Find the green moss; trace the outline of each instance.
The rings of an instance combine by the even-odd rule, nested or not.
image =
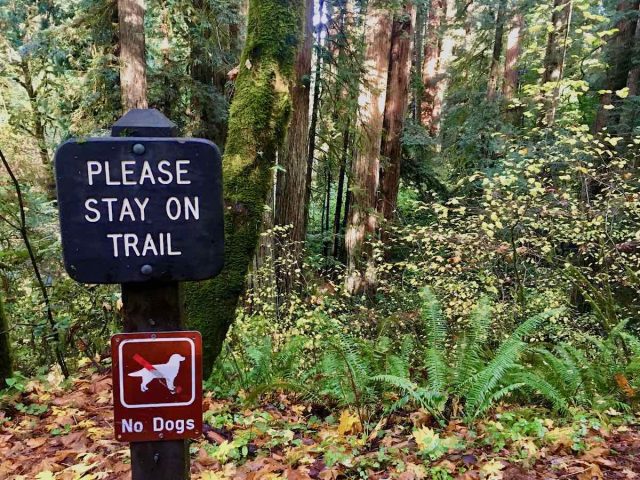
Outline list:
[[[10,377],[12,374],[12,367],[9,336],[8,325],[4,310],[2,297],[0,297],[0,388],[5,388],[5,379]]]
[[[291,107],[287,84],[292,80],[295,56],[303,18],[303,2],[290,0],[250,0],[247,43],[241,59],[241,67],[230,112],[227,142],[223,162],[225,209],[225,267],[217,278],[203,282],[188,284],[185,289],[187,320],[189,327],[200,330],[203,336],[203,358],[205,373],[209,372],[221,348],[228,329],[234,318],[238,300],[244,289],[245,276],[254,254],[260,230],[265,200],[270,189],[275,153],[282,141],[288,122]]]

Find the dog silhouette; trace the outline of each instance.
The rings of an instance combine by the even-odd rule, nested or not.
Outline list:
[[[141,391],[145,393],[148,389],[147,385],[153,380],[157,379],[160,381],[164,379],[166,382],[166,386],[171,393],[175,393],[175,388],[174,383],[180,367],[180,363],[185,360],[185,357],[179,354],[172,354],[167,363],[161,364],[154,364],[152,370],[146,367],[134,372],[127,374],[131,377],[141,377]]]

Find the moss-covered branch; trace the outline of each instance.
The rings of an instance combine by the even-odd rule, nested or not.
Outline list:
[[[233,321],[239,298],[244,288],[245,276],[257,244],[265,201],[270,188],[275,155],[287,128],[291,104],[288,85],[293,75],[293,67],[303,19],[303,2],[299,0],[250,0],[247,41],[241,60],[240,71],[236,83],[235,95],[230,111],[228,137],[223,160],[225,211],[225,267],[216,279],[187,285],[185,291],[188,325],[203,332],[204,368],[208,374],[221,347],[229,327]]]

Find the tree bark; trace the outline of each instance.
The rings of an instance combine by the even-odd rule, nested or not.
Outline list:
[[[423,89],[420,102],[420,122],[429,132],[433,123],[433,115],[434,103],[437,91],[437,81],[438,62],[440,54],[440,31],[444,9],[444,0],[432,0],[428,15],[427,28],[424,51],[424,57],[422,67],[422,77]]]
[[[389,64],[389,58],[391,39],[392,16],[387,8],[372,2],[369,5],[365,20],[364,31],[365,48],[364,63],[365,71],[359,94],[359,129],[361,133],[361,144],[352,164],[352,190],[353,195],[345,241],[347,260],[346,288],[350,293],[371,292],[376,283],[375,260],[370,242],[376,234],[378,225],[376,206],[379,184],[380,153]]]
[[[573,0],[554,0],[554,6],[551,19],[552,29],[548,35],[544,61],[544,70],[542,80],[542,85],[545,90],[543,102],[544,106],[539,119],[539,125],[552,126],[555,120],[559,97],[559,84],[563,77],[565,59],[567,47],[567,43],[573,3]]]
[[[620,122],[620,133],[627,135],[632,134],[638,113],[638,107],[634,97],[638,96],[638,92],[640,77],[640,65],[637,60],[640,53],[640,14],[638,18],[635,24],[635,30],[628,50],[630,59],[634,59],[630,63],[626,81],[626,86],[628,89],[628,96],[622,111]],[[640,4],[635,8],[640,10]]]
[[[613,92],[627,86],[629,82],[629,75],[634,68],[633,59],[633,47],[635,39],[635,29],[637,24],[626,12],[630,12],[639,8],[640,1],[620,0],[617,5],[616,10],[623,17],[616,23],[617,33],[611,39],[607,47],[607,61],[608,65],[605,83],[605,92],[600,99],[600,104],[593,127],[594,133],[598,133],[605,127],[611,127],[615,125],[620,113],[613,111],[609,108],[614,102]]]
[[[416,7],[416,18],[414,27],[413,54],[413,66],[416,72],[422,72],[424,48],[424,33],[425,23],[426,7],[423,3],[419,3]],[[422,116],[421,105],[423,86],[418,82],[414,82],[412,105],[412,119],[414,123],[419,123]]]
[[[453,57],[453,51],[455,42],[453,24],[456,12],[456,4],[455,0],[446,0],[445,17],[446,27],[446,31],[443,37],[438,64],[437,76],[436,93],[433,101],[432,122],[430,130],[433,137],[438,137],[440,133],[443,107],[445,97],[449,84],[448,70]]]
[[[381,150],[384,161],[380,173],[381,195],[379,207],[380,212],[386,221],[391,221],[395,215],[400,179],[400,173],[402,154],[402,147],[401,140],[408,102],[408,90],[411,62],[411,45],[416,12],[415,6],[410,0],[405,5],[402,13],[394,18],[392,29],[391,48],[388,81],[383,124],[384,136]]]
[[[518,88],[518,72],[517,68],[521,49],[521,33],[523,26],[523,14],[517,11],[513,18],[512,23],[507,38],[507,43],[505,57],[505,62],[503,88],[503,98],[508,101],[512,100]]]
[[[291,105],[289,86],[293,79],[296,52],[303,22],[303,2],[299,0],[250,0],[246,44],[242,56],[229,118],[228,137],[223,159],[223,174],[225,205],[225,265],[219,276],[209,281],[188,284],[185,293],[189,326],[201,331],[203,338],[203,360],[205,375],[209,373],[224,341],[227,331],[234,319],[239,298],[244,289],[246,273],[254,255],[262,221],[264,205],[272,183],[272,168],[275,163],[276,153],[281,146],[289,120]]]
[[[6,388],[6,379],[12,376],[12,364],[10,343],[8,322],[4,310],[2,297],[0,297],[0,389]]]
[[[632,49],[632,58],[636,59],[634,65],[633,63],[627,77],[627,83],[626,85],[629,90],[629,97],[637,96],[638,92],[640,77],[640,63],[637,59],[640,52],[640,14],[639,14],[634,33],[634,41]]]
[[[507,2],[506,0],[500,0],[496,17],[496,22],[493,49],[488,81],[487,92],[486,96],[489,101],[494,101],[498,93],[498,82],[500,75],[500,63],[503,47],[504,28],[506,12]]]
[[[275,212],[275,225],[291,226],[287,239],[290,243],[284,246],[285,250],[276,251],[276,257],[291,256],[294,263],[300,259],[306,234],[306,219],[307,167],[309,143],[309,94],[313,40],[313,0],[305,0],[305,10],[303,36],[296,56],[293,81],[290,87],[292,109],[290,122],[282,150],[279,156],[279,163],[282,168],[278,170],[277,178]],[[280,294],[291,291],[291,269],[285,265],[276,275]]]
[[[132,109],[143,109],[148,107],[146,91],[147,91],[145,46],[144,23],[145,8],[143,0],[118,0],[119,37],[120,45],[120,80],[123,111],[126,112]]]

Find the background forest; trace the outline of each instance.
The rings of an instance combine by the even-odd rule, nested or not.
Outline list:
[[[86,367],[104,371],[110,334],[122,330],[122,302],[118,286],[77,284],[63,271],[52,165],[56,145],[69,138],[108,135],[110,126],[129,108],[156,108],[177,124],[181,135],[212,139],[222,149],[226,211],[226,266],[219,278],[184,286],[188,327],[202,331],[207,388],[216,396],[250,404],[283,395],[343,415],[337,423],[351,433],[377,433],[388,415],[419,411],[428,419],[416,426],[444,427],[454,420],[472,423],[507,405],[537,407],[565,419],[580,411],[632,415],[638,405],[640,382],[640,91],[640,3],[636,0],[419,0],[412,1],[318,0],[120,0],[0,0],[0,275],[0,385],[8,398],[23,391],[27,379],[53,372],[71,377]],[[213,455],[221,463],[249,455],[235,439],[224,453],[214,444]],[[450,446],[430,443],[417,431],[423,458],[439,459]],[[23,402],[21,408],[46,416],[47,404]]]

